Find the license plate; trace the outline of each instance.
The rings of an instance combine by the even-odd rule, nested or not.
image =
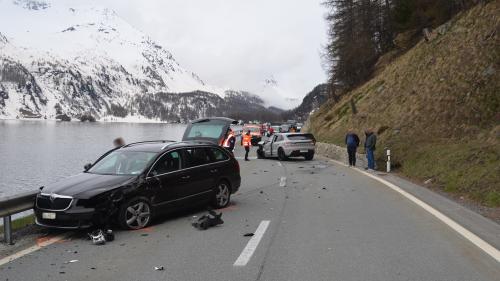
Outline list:
[[[307,153],[309,151],[307,150],[300,150],[301,153]]]
[[[49,213],[43,212],[42,214],[42,218],[45,219],[50,219],[52,220],[56,219],[56,213]]]

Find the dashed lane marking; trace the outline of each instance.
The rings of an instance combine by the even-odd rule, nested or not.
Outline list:
[[[279,183],[280,187],[285,187],[286,185],[286,177],[281,177],[280,180],[280,185]]]
[[[492,257],[498,262],[500,262],[500,251],[479,237],[456,222],[447,216],[437,210],[428,204],[419,199],[413,195],[405,191],[401,188],[379,177],[369,173],[356,168],[355,170],[371,178],[376,180],[392,189],[419,206],[431,214],[445,224],[461,235],[479,248],[486,253]],[[345,164],[339,161],[333,160],[332,161],[339,164],[343,165]]]
[[[252,237],[248,242],[246,246],[241,253],[233,265],[234,266],[246,266],[246,265],[249,261],[257,248],[267,229],[271,221],[267,220],[263,220],[259,225],[257,229]]]
[[[2,259],[0,259],[0,266],[4,265],[15,260],[24,256],[32,253],[52,244],[64,241],[65,238],[69,237],[72,233],[68,233],[64,234],[53,237],[46,239],[37,239],[37,243],[33,246],[6,257]]]

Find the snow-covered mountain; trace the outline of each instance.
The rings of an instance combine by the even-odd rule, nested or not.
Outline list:
[[[33,117],[52,119],[61,114],[77,117],[86,114],[101,118],[111,115],[123,117],[138,116],[167,121],[194,119],[199,117],[226,114],[233,107],[232,102],[236,92],[239,100],[244,99],[265,111],[264,102],[249,93],[225,90],[208,85],[195,74],[181,67],[172,54],[150,38],[121,19],[114,11],[104,8],[72,6],[70,1],[56,0],[0,0],[0,118]]]
[[[301,100],[297,98],[289,98],[287,93],[281,88],[278,82],[273,76],[269,76],[271,77],[265,79],[261,84],[261,89],[259,94],[263,99],[266,105],[286,109],[291,109],[296,107],[300,105]]]

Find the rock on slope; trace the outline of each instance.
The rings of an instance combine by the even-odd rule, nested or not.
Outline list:
[[[394,164],[406,175],[421,180],[433,179],[435,186],[458,195],[462,195],[491,206],[500,206],[500,48],[500,0],[477,6],[458,15],[449,22],[437,29],[437,37],[429,42],[422,40],[413,48],[393,61],[368,82],[347,94],[337,103],[330,101],[310,118],[309,129],[322,141],[342,144],[346,130],[353,126],[362,137],[364,128],[374,127],[380,136],[376,155],[379,161],[384,161],[384,147],[392,148]]]

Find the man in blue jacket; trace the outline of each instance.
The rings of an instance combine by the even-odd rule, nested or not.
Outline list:
[[[345,143],[347,147],[348,156],[349,162],[349,167],[353,166],[353,168],[356,164],[356,152],[358,147],[360,143],[360,141],[359,137],[355,133],[353,129],[349,129],[345,137]]]

